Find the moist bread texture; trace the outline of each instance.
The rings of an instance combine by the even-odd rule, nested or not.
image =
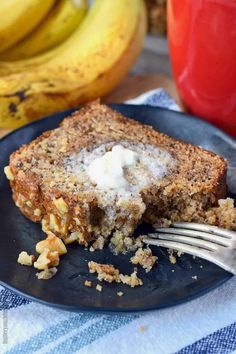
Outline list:
[[[63,120],[58,128],[44,133],[29,144],[23,146],[10,156],[10,162],[5,171],[11,185],[14,201],[24,215],[33,221],[42,223],[42,227],[45,232],[52,232],[68,243],[76,241],[80,244],[86,245],[91,241],[100,238],[108,239],[112,236],[112,242],[117,251],[122,251],[125,243],[130,243],[129,239],[138,224],[143,221],[158,225],[167,224],[172,221],[204,221],[209,210],[214,210],[217,206],[218,200],[225,197],[226,191],[226,173],[227,165],[224,159],[213,153],[200,148],[174,139],[156,131],[150,126],[141,124],[131,119],[126,118],[119,113],[96,101],[85,106],[67,118]],[[155,173],[142,179],[146,172],[146,165],[139,164],[135,169],[126,170],[126,177],[130,185],[130,189],[126,191],[121,191],[106,189],[100,189],[90,181],[83,166],[87,157],[92,155],[95,150],[100,154],[111,149],[115,144],[120,144],[129,149],[140,152],[144,151],[144,159],[150,157],[153,166],[153,159],[160,165],[159,169],[163,167],[162,173],[155,177]],[[220,225],[220,219],[211,216],[211,220]],[[160,161],[156,158],[160,152]]]

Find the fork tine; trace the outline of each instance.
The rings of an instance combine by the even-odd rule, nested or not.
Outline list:
[[[181,251],[187,253],[191,254],[191,255],[200,257],[210,261],[212,261],[212,253],[206,250],[193,246],[188,245],[183,243],[175,242],[166,240],[154,239],[147,237],[143,239],[143,242],[149,245],[151,245],[163,247]]]
[[[197,237],[223,246],[230,246],[231,242],[231,240],[227,238],[221,236],[215,235],[208,233],[200,231],[190,230],[189,229],[172,227],[173,228],[156,228],[155,231],[159,233],[166,233],[180,235],[193,237]]]
[[[212,252],[193,246],[188,245],[183,243],[175,242],[166,240],[154,239],[146,237],[144,239],[143,237],[143,242],[149,245],[157,246],[162,247],[168,248],[181,251],[207,260],[219,266],[229,272],[236,275],[235,267],[232,267],[232,264],[228,264],[219,258],[215,257],[214,256],[214,252]]]
[[[157,239],[174,241],[178,242],[182,242],[182,243],[198,247],[211,251],[215,251],[219,249],[220,246],[213,243],[205,240],[199,239],[193,237],[176,235],[176,234],[165,233],[163,234],[153,233],[148,235],[151,237]]]
[[[236,237],[236,232],[234,231],[227,230],[219,227],[210,225],[197,223],[187,222],[177,222],[179,223],[174,223],[170,226],[173,226],[177,228],[185,228],[187,229],[201,231],[206,232],[224,237],[231,239]]]

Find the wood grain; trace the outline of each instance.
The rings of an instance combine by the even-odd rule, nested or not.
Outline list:
[[[185,110],[183,105],[178,94],[174,83],[172,79],[164,75],[137,75],[131,76],[126,77],[116,89],[110,94],[104,98],[105,103],[106,102],[120,103],[124,101],[135,97],[149,90],[162,87],[168,92],[171,97],[173,97],[176,102],[180,105],[183,110]]]

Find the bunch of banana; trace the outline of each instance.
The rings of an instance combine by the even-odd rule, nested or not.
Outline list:
[[[146,31],[146,12],[143,0],[94,0],[93,4],[85,18],[80,25],[69,38],[56,48],[31,58],[14,62],[0,62],[0,70],[2,77],[0,77],[0,127],[13,128],[21,125],[50,113],[77,106],[81,103],[106,94],[124,77],[136,59],[141,49]]]
[[[86,13],[88,8],[88,0],[53,0],[55,4],[45,18],[30,34],[10,48],[1,53],[0,49],[0,76],[6,76],[18,72],[28,70],[44,63],[54,56],[55,56],[62,42],[69,37],[80,24]],[[22,0],[10,0],[16,3]],[[55,51],[49,49],[56,47]],[[1,10],[0,12],[0,24],[1,22]],[[0,40],[1,38],[1,28],[0,30]],[[29,0],[32,2],[38,0]]]
[[[72,32],[76,29],[84,16],[87,9],[87,0],[57,0],[54,7],[52,9],[42,22],[28,36],[24,38],[14,46],[0,54],[0,60],[8,60],[6,61],[18,60],[28,58],[44,52],[56,46],[61,43],[70,36]],[[47,1],[40,1],[40,3],[47,3]]]
[[[33,28],[38,25],[48,12],[54,4],[55,0],[48,0],[44,1],[38,0],[1,0],[0,7],[0,53],[9,48],[32,31]]]

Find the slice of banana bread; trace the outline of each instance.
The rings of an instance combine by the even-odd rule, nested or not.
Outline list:
[[[11,155],[9,166],[5,167],[5,172],[10,181],[15,203],[26,216],[33,221],[42,223],[43,230],[47,232],[51,231],[68,243],[75,241],[86,246],[89,241],[113,236],[112,239],[117,251],[121,251],[124,244],[130,242],[129,237],[141,221],[156,223],[168,220],[200,220],[209,209],[217,205],[218,199],[224,197],[226,192],[226,163],[224,159],[210,152],[174,139],[156,131],[151,127],[127,118],[97,101],[84,107],[67,118],[63,120],[59,128],[46,132],[30,143],[23,146]],[[121,166],[116,150],[123,151],[124,164]],[[106,171],[113,174],[114,179],[107,180]],[[93,164],[96,170],[90,168],[95,159],[97,164]],[[130,157],[136,157],[131,163]],[[106,165],[110,158],[110,167]],[[100,182],[95,181],[99,175]],[[114,184],[118,180],[119,184]]]

